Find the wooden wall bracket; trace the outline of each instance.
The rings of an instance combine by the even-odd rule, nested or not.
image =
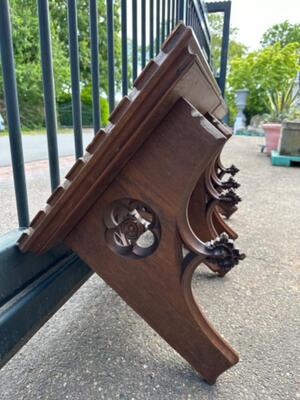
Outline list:
[[[244,257],[234,246],[235,233],[226,225],[219,212],[222,204],[222,193],[216,185],[228,171],[220,162],[220,152],[232,133],[216,119],[224,117],[226,107],[205,59],[191,29],[179,24],[164,44],[158,56],[148,64],[136,81],[132,92],[122,100],[110,117],[110,124],[99,132],[88,147],[85,156],[77,161],[67,175],[65,181],[48,199],[46,207],[36,215],[27,231],[20,238],[18,243],[20,250],[41,253],[62,242],[71,248],[155,330],[211,384],[220,374],[238,362],[238,355],[214,329],[207,320],[194,299],[191,287],[193,273],[199,264],[204,263],[220,275],[224,275]]]
[[[221,269],[231,268],[242,257],[231,241],[224,235],[212,241],[204,242],[192,231],[187,212],[189,201],[200,175],[204,175],[211,162],[211,154],[221,148],[225,139],[213,126],[203,125],[204,117],[195,118],[191,117],[192,106],[184,100],[179,100],[145,144],[133,157],[106,191],[95,203],[91,209],[64,241],[70,247],[87,263],[143,318],[210,383],[214,382],[219,374],[238,362],[238,356],[213,328],[206,319],[194,300],[191,289],[191,281],[194,270],[201,263],[207,261],[219,264]],[[206,148],[206,155],[199,156],[204,144]],[[182,248],[188,249],[188,256],[183,257]],[[152,235],[147,247],[147,233]],[[143,237],[146,244],[139,243]]]

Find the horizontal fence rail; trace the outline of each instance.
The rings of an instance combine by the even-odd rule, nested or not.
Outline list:
[[[33,0],[32,7],[37,23],[41,73],[40,79],[43,86],[44,118],[48,144],[48,155],[51,187],[52,191],[60,184],[60,173],[57,134],[62,114],[70,116],[63,120],[71,120],[74,133],[74,147],[76,159],[83,155],[83,122],[89,120],[86,110],[90,110],[90,117],[95,135],[105,123],[104,103],[108,105],[109,112],[113,111],[115,105],[131,88],[136,77],[150,59],[158,53],[163,42],[179,21],[183,21],[192,27],[208,61],[210,60],[210,39],[205,4],[200,0],[68,0],[57,6],[54,0]],[[0,0],[0,23],[1,71],[5,97],[5,116],[9,132],[17,209],[20,227],[26,227],[29,223],[29,215],[22,145],[22,140],[14,59],[12,22],[9,11],[16,7],[16,1]],[[66,94],[70,99],[70,103],[62,104],[57,103],[55,68],[56,62],[53,50],[52,23],[57,13],[62,13],[65,26],[60,26],[60,30],[67,32],[65,47],[69,61],[70,82],[66,82]],[[88,42],[90,62],[88,66],[83,66],[81,45],[83,41]],[[87,29],[82,30],[83,9],[88,18]],[[91,99],[87,106],[84,102],[83,93],[87,88]]]

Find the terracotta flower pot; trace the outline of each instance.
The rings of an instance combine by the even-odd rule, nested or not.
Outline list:
[[[281,128],[281,124],[279,123],[268,123],[262,125],[263,128],[265,133],[266,149],[266,154],[270,154],[272,150],[277,150],[278,145],[280,136]]]

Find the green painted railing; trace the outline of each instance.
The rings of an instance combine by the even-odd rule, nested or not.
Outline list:
[[[18,98],[18,90],[16,80],[9,0],[0,0],[0,47],[2,74],[13,171],[16,204],[19,226],[16,230],[0,237],[0,368],[42,325],[92,274],[91,270],[74,254],[62,247],[54,249],[44,255],[21,254],[15,244],[22,230],[29,225],[29,209],[28,205]],[[178,21],[183,21],[192,27],[206,57],[210,62],[210,36],[207,18],[207,6],[210,12],[225,12],[220,87],[224,90],[229,28],[230,2],[222,2],[205,5],[202,0],[119,0],[121,29],[120,34],[122,75],[121,90],[123,95],[127,94],[140,69],[158,53],[162,43]],[[60,178],[57,137],[57,115],[51,39],[49,4],[48,0],[36,0],[36,15],[38,20],[42,78],[44,93],[45,120],[48,143],[48,153],[51,187],[53,191],[59,184]],[[74,132],[75,154],[78,159],[83,153],[82,130],[82,107],[80,95],[80,56],[78,47],[77,0],[67,0],[68,13],[66,23],[68,27],[72,99],[71,101]],[[99,13],[97,0],[88,0],[91,78],[92,114],[94,133],[98,131],[101,125],[100,90],[99,57],[99,19],[103,17]],[[111,112],[115,106],[116,96],[114,38],[114,0],[106,0],[108,84],[108,100]],[[129,27],[131,33],[130,42],[128,38]]]

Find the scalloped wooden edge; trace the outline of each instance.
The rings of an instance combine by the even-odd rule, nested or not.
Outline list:
[[[49,198],[44,210],[38,212],[28,228],[19,239],[18,244],[21,251],[32,251],[38,253],[42,253],[62,240],[84,214],[95,200],[116,176],[118,172],[147,138],[151,132],[179,97],[186,96],[188,100],[190,90],[176,89],[180,81],[186,78],[188,73],[194,65],[207,89],[206,98],[213,100],[214,106],[204,111],[220,118],[226,113],[226,107],[216,83],[212,75],[207,62],[191,29],[180,22],[164,43],[161,52],[151,61],[147,65],[135,82],[133,90],[125,97],[120,102],[109,118],[110,123],[105,129],[101,129],[87,147],[87,152],[84,157],[77,160],[66,176],[66,183],[58,187]],[[197,85],[198,81],[193,83],[192,87]],[[185,80],[185,84],[191,84]],[[199,104],[203,102],[203,96]]]

